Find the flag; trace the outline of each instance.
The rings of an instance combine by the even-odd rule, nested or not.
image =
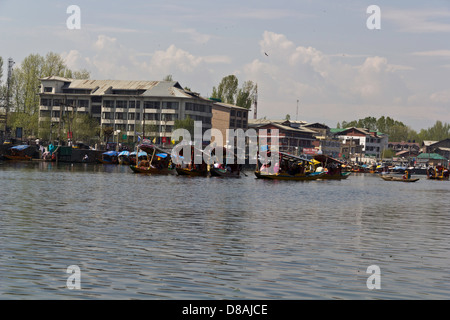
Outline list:
[[[156,138],[154,138],[153,141],[153,143],[156,143]]]
[[[142,137],[138,136],[138,142],[142,141],[141,140],[141,138]]]

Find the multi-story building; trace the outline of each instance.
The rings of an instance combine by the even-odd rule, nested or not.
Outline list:
[[[295,127],[290,126],[288,121],[281,121],[261,119],[259,120],[249,120],[249,126],[257,130],[257,131],[265,129],[267,130],[267,136],[271,138],[272,130],[278,130],[279,136],[279,150],[285,152],[297,155],[304,153],[304,150],[308,150],[314,148],[313,142],[316,141],[315,136],[317,132],[301,126]],[[270,143],[270,138],[267,142]]]
[[[86,113],[96,119],[102,128],[110,127],[122,135],[127,135],[127,142],[134,142],[146,127],[151,126],[154,132],[144,132],[157,138],[157,143],[169,142],[176,119],[184,119],[188,116],[195,121],[201,121],[203,132],[212,127],[212,109],[214,102],[208,99],[202,98],[199,94],[183,89],[179,83],[174,81],[133,81],[111,80],[76,80],[52,76],[41,79],[40,98],[40,107],[39,122],[50,119],[52,124],[59,128],[62,124],[62,117],[69,112]],[[63,128],[65,133],[69,128]]]
[[[341,129],[334,134],[345,143],[349,140],[353,141],[354,140],[358,141],[362,147],[361,154],[357,155],[360,157],[372,157],[377,159],[382,157],[383,151],[388,148],[388,136],[378,132],[374,132],[361,128],[350,127],[352,128]]]
[[[224,103],[220,102],[214,102],[212,109],[212,127],[221,131],[223,138],[222,142],[224,146],[227,145],[227,129],[233,130],[240,129],[247,130],[248,126],[248,116],[249,110],[245,108],[234,105]]]

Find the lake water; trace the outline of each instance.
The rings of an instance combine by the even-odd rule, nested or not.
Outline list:
[[[450,214],[449,205],[450,181],[428,181],[423,175],[417,183],[386,182],[371,174],[354,174],[344,181],[314,181],[298,182],[257,180],[251,172],[239,179],[195,178],[176,176],[147,176],[135,174],[126,166],[40,163],[11,163],[3,162],[0,167],[0,299],[295,299],[448,299],[450,295]],[[77,265],[81,273],[81,289],[68,290],[67,285],[67,267]],[[369,290],[367,268],[373,265],[380,267],[381,288]]]

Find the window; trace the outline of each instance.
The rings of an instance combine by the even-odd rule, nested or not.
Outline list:
[[[231,116],[235,116],[236,115],[236,111],[235,110],[231,110],[230,114]]]
[[[89,100],[78,100],[78,107],[87,108],[89,107]]]
[[[59,118],[60,116],[60,111],[53,111],[52,113],[52,117]]]
[[[122,120],[126,119],[126,117],[127,113],[120,112],[116,112],[115,115],[115,119]]]
[[[51,107],[52,105],[52,99],[46,99],[42,98],[41,101],[41,105],[44,106]]]
[[[91,110],[93,114],[100,114],[101,112],[101,106],[92,106]]]
[[[102,117],[104,119],[112,119],[112,113],[110,112],[103,112]]]
[[[169,109],[178,110],[179,106],[178,102],[163,102],[162,104],[162,108],[165,109]]]
[[[67,105],[70,106],[76,106],[76,100],[74,99],[67,99],[66,102]]]
[[[159,121],[160,119],[159,114],[153,113],[145,113],[144,119],[147,120],[152,120]]]
[[[105,100],[104,103],[104,107],[107,108],[114,108],[114,100]]]
[[[134,126],[135,128],[134,124],[129,124],[127,130],[128,131],[134,131]]]
[[[241,111],[237,111],[237,117],[241,117]]]
[[[122,100],[118,100],[116,103],[116,108],[127,108],[127,101]]]
[[[50,117],[51,113],[50,111],[42,110],[40,112],[40,117]]]
[[[62,101],[60,100],[62,99],[54,99],[53,104],[53,106],[60,106]]]
[[[147,109],[160,109],[160,102],[158,101],[144,101],[144,108]]]
[[[91,102],[94,103],[101,103],[102,101],[102,97],[96,96],[95,96],[91,98]]]
[[[53,88],[51,87],[44,87],[44,92],[47,93],[51,93],[53,90]]]

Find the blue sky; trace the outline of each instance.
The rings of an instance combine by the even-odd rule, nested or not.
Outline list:
[[[60,53],[71,69],[87,68],[93,79],[158,80],[169,74],[177,81],[206,97],[210,96],[213,86],[217,86],[223,77],[234,73],[241,83],[250,79],[258,84],[258,117],[280,119],[289,113],[294,120],[299,99],[299,120],[324,123],[333,127],[344,119],[348,121],[369,116],[390,116],[407,124],[417,130],[432,126],[436,120],[450,121],[450,1],[310,1],[306,0],[284,1],[214,1],[157,0],[147,1],[19,1],[0,0],[0,55],[5,61],[11,56],[19,66],[23,58],[32,53],[45,54],[50,51]],[[369,30],[365,24],[371,14],[365,12],[370,4],[381,8],[381,30]],[[81,11],[81,30],[68,30],[66,21],[70,15],[66,11],[70,5],[78,5]]]

